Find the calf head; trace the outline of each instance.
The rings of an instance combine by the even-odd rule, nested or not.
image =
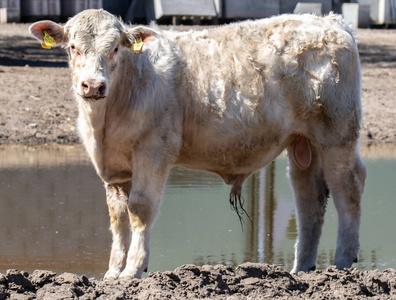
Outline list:
[[[30,33],[36,37],[43,45],[48,44],[48,37],[51,41],[50,46],[62,46],[67,49],[69,56],[69,65],[72,71],[72,77],[73,87],[77,97],[87,101],[96,101],[106,97],[117,67],[121,50],[126,49],[132,53],[126,55],[140,55],[130,49],[135,43],[141,39],[143,46],[142,50],[137,53],[142,53],[148,49],[150,45],[158,39],[158,33],[147,27],[140,26],[127,29],[123,23],[111,14],[101,9],[99,10],[87,10],[80,13],[69,20],[64,26],[50,21],[42,21],[32,24],[29,28]]]

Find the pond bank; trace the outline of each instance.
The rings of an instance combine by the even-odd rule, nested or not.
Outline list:
[[[234,269],[220,265],[213,266],[205,265],[201,267],[190,265],[184,265],[172,271],[150,273],[148,278],[126,282],[119,281],[111,282],[99,281],[95,279],[68,273],[58,275],[50,271],[37,270],[30,274],[11,269],[4,275],[0,275],[0,299],[40,299],[44,300],[65,299],[202,299],[274,299],[363,299],[375,297],[375,299],[394,299],[396,295],[396,271],[392,269],[381,272],[376,270],[360,272],[352,269],[341,271],[331,267],[324,271],[316,271],[310,274],[301,273],[297,275],[292,275],[278,266],[246,263]]]

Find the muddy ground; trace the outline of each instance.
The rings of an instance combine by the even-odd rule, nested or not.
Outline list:
[[[291,299],[396,299],[396,271],[392,269],[381,272],[377,271],[369,271],[361,272],[353,269],[349,270],[339,271],[331,267],[324,271],[316,271],[310,274],[301,273],[295,277],[278,266],[246,263],[234,269],[220,265],[214,266],[205,265],[201,267],[190,265],[184,265],[172,271],[150,273],[147,279],[136,279],[126,282],[106,282],[69,273],[65,273],[58,275],[50,271],[37,270],[30,274],[11,269],[4,275],[0,275],[0,299],[41,299],[46,300],[69,299],[192,299],[198,298],[203,299]]]
[[[310,274],[293,275],[277,266],[253,264],[244,264],[234,270],[223,266],[183,266],[173,271],[149,273],[148,278],[125,283],[117,281],[110,283],[80,275],[66,273],[58,275],[50,271],[37,270],[30,274],[22,271],[11,270],[0,276],[0,299],[127,299],[184,299],[188,298],[241,299],[276,298],[285,299],[359,299],[372,297],[376,299],[396,299],[396,270],[387,270],[380,272],[376,270],[362,272],[355,270],[338,271],[331,267],[324,271],[316,271]],[[58,143],[69,143],[78,142],[75,124],[77,109],[70,91],[70,78],[67,66],[67,55],[60,49],[54,48],[50,50],[42,49],[38,43],[28,36],[26,24],[7,24],[0,27],[0,143],[5,144],[23,143],[27,144]],[[358,30],[357,35],[362,64],[363,83],[362,96],[364,119],[361,135],[363,143],[396,143],[396,101],[395,97],[396,87],[396,30]]]

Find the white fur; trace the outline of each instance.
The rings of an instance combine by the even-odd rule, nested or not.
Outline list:
[[[40,41],[46,29],[58,43],[67,47],[72,43],[79,50],[69,50],[74,89],[79,107],[78,127],[85,146],[99,175],[105,183],[113,236],[113,242],[107,279],[139,277],[148,266],[150,234],[159,210],[161,196],[171,167],[177,165],[214,172],[223,178],[226,183],[233,185],[232,193],[238,196],[244,181],[249,175],[270,162],[286,148],[289,154],[289,174],[296,201],[299,238],[296,247],[296,258],[293,271],[308,271],[315,266],[318,245],[324,218],[328,189],[333,195],[339,215],[339,231],[335,263],[340,268],[349,267],[357,256],[359,247],[360,198],[363,191],[366,172],[357,148],[361,121],[360,82],[360,68],[357,48],[352,34],[339,17],[332,15],[323,18],[310,15],[286,15],[255,21],[249,21],[200,31],[178,32],[143,26],[128,28],[113,16],[102,10],[87,10],[69,20],[64,27],[48,21],[35,23],[29,29]],[[106,98],[97,101],[81,97],[81,83],[85,80],[96,80],[107,84]],[[143,54],[135,54],[128,49],[139,37],[144,41]],[[128,224],[133,232],[130,240]]]

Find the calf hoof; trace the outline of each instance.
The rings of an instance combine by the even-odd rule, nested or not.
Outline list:
[[[315,271],[316,269],[316,265],[314,265],[310,268],[304,269],[298,269],[298,271],[296,267],[295,267],[289,272],[292,274],[297,274],[298,272],[302,272],[309,273],[311,271]]]
[[[112,282],[118,279],[115,277],[104,277],[104,279],[102,280]]]
[[[314,265],[314,266],[310,268],[308,272],[313,271],[317,270],[316,269],[316,265]]]
[[[139,271],[129,271],[125,270],[120,274],[119,278],[120,280],[125,282],[126,281],[131,281],[133,279],[140,279],[143,272],[144,271],[137,272]]]
[[[342,257],[344,258],[334,260],[333,265],[334,265],[338,268],[336,269],[342,270],[346,268],[351,268],[353,263],[358,261],[356,256],[353,260],[352,257],[348,258],[349,257]]]
[[[103,280],[108,281],[114,281],[118,279],[120,272],[115,271],[111,270],[108,270],[105,275]]]
[[[120,276],[119,279],[122,283],[123,281],[123,283],[132,281],[135,277],[134,276],[124,275],[125,276]]]

